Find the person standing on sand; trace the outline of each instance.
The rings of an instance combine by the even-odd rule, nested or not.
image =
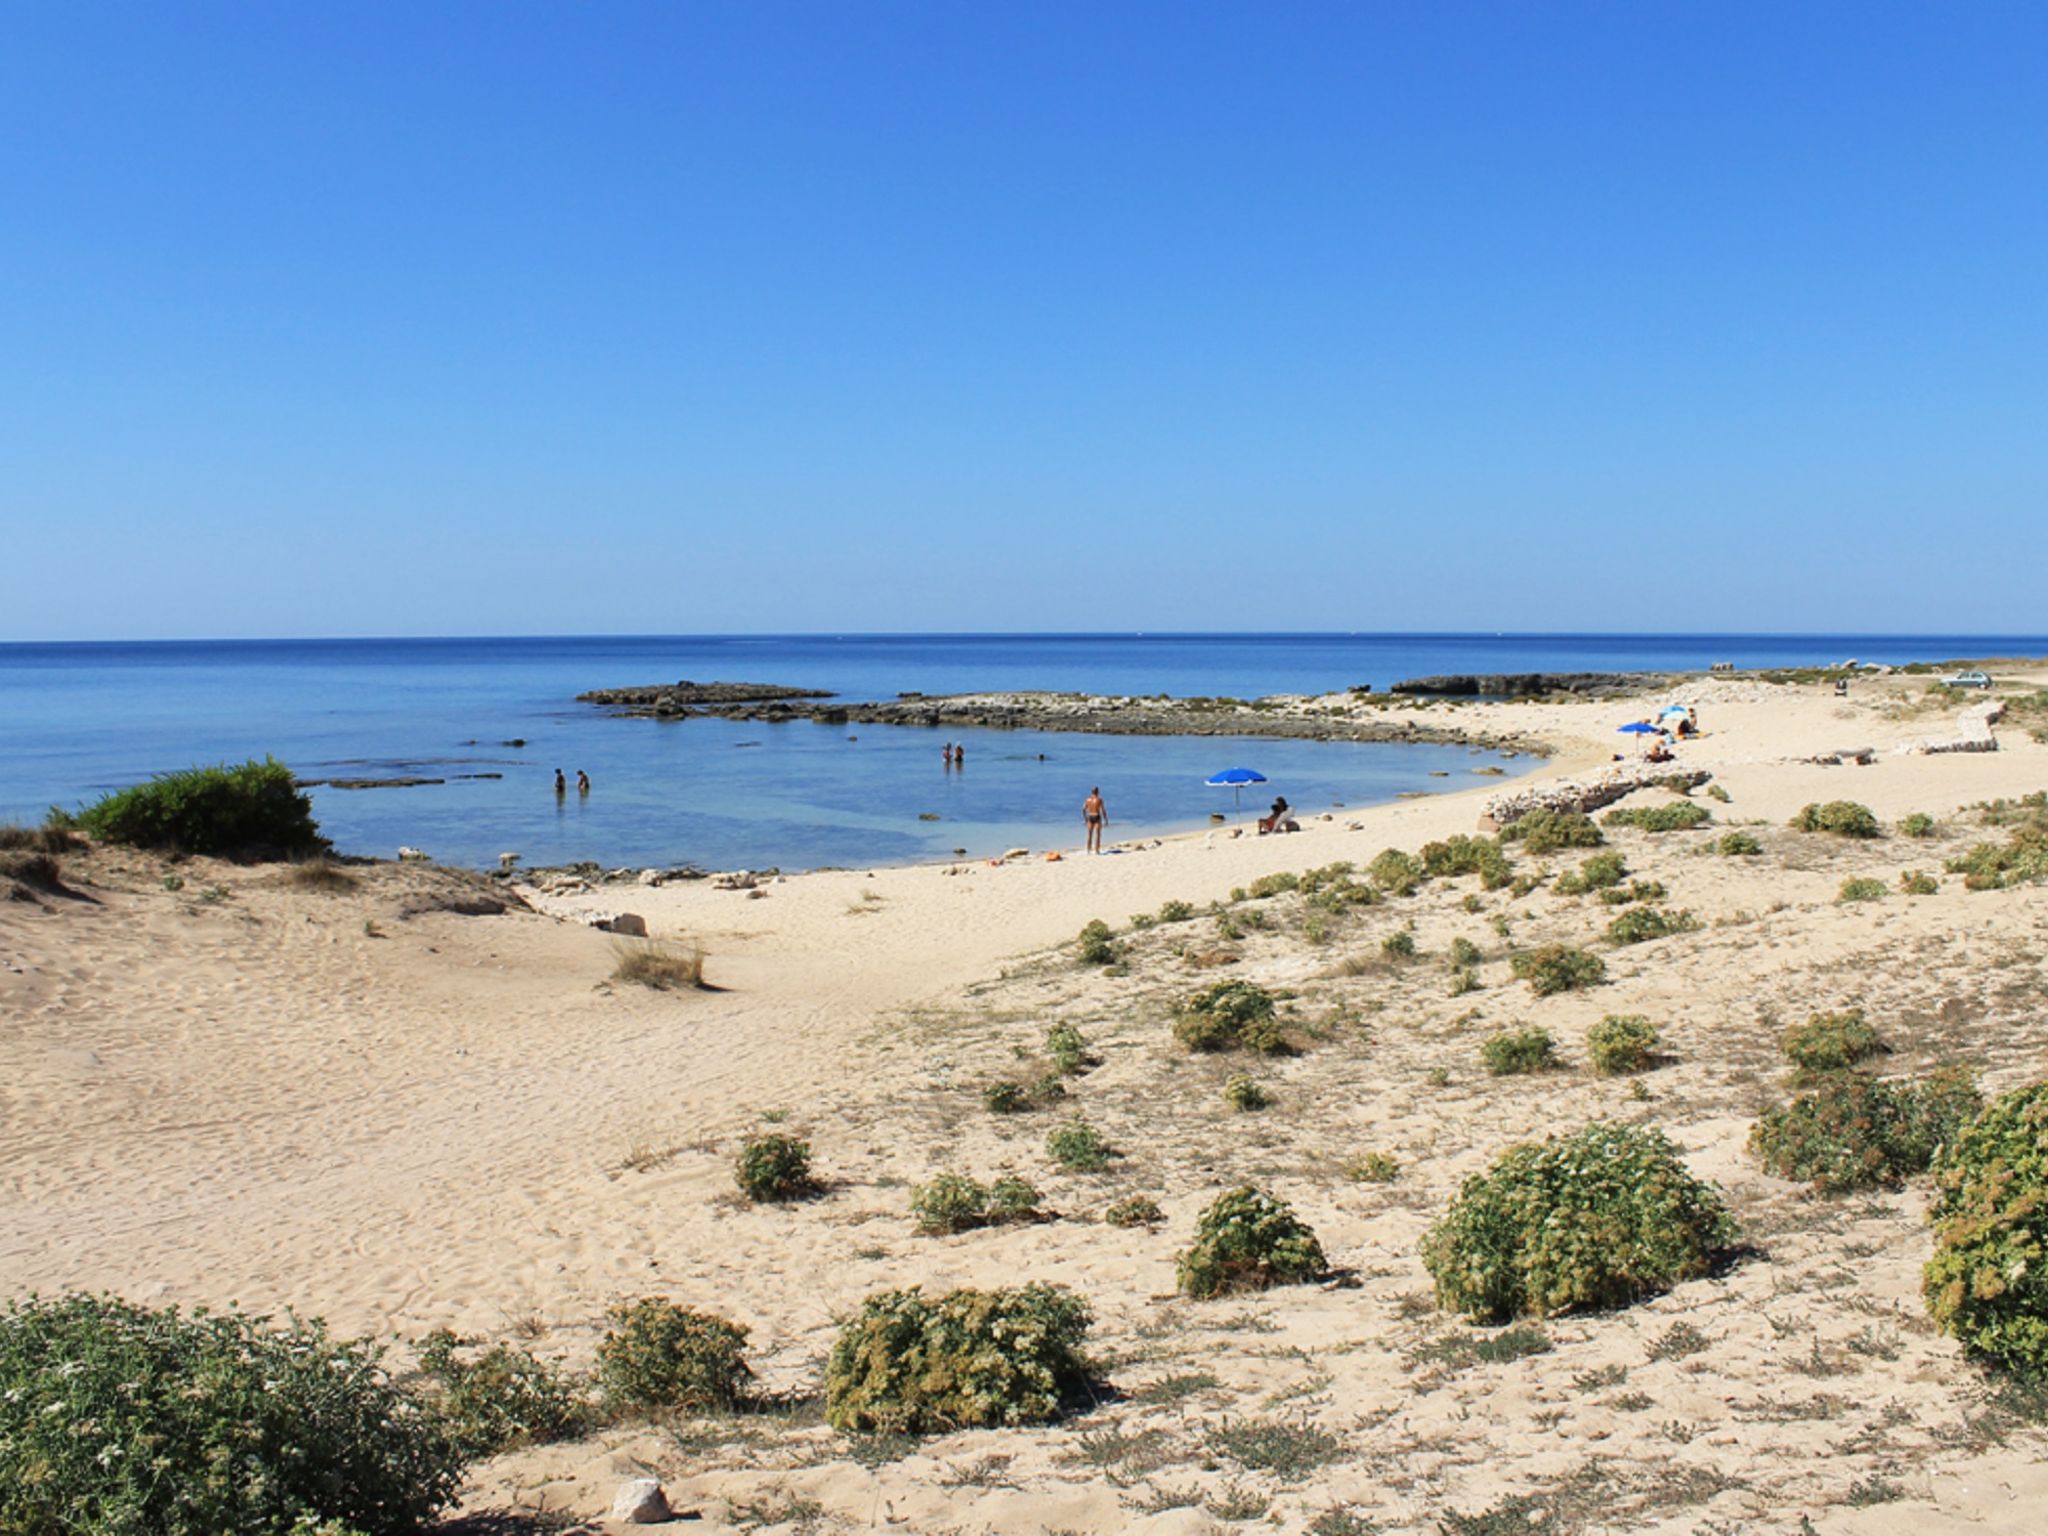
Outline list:
[[[1102,832],[1107,823],[1106,805],[1101,796],[1099,787],[1093,787],[1084,804],[1083,810],[1088,852],[1100,854]]]

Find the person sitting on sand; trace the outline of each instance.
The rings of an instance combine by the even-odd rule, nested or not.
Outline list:
[[[1090,793],[1083,806],[1084,823],[1086,830],[1086,850],[1091,853],[1100,853],[1102,832],[1107,823],[1106,806],[1098,786],[1091,789]]]
[[[1274,801],[1269,816],[1261,820],[1258,827],[1259,834],[1264,835],[1292,829],[1293,824],[1290,819],[1291,807],[1282,795]]]

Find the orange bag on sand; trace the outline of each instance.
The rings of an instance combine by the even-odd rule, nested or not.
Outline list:
[[[1057,851],[1049,851],[1045,856],[1046,862],[1056,862],[1063,860],[1063,855]]]

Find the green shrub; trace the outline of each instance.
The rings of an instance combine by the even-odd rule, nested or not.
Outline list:
[[[575,1438],[593,1422],[590,1406],[575,1383],[559,1369],[525,1350],[501,1343],[470,1357],[459,1353],[465,1342],[445,1328],[427,1335],[419,1354],[420,1371],[439,1389],[435,1405],[466,1458],[484,1458],[513,1447]]]
[[[917,1287],[869,1296],[856,1316],[841,1327],[826,1366],[826,1420],[845,1432],[903,1435],[937,1434],[968,1428],[1011,1426],[1051,1422],[1091,1386],[1091,1367],[1081,1349],[1092,1317],[1086,1301],[1065,1288],[1035,1283],[1018,1289],[962,1289],[929,1298]]]
[[[1654,833],[1691,829],[1712,820],[1712,813],[1707,807],[1688,800],[1678,800],[1654,806],[1617,809],[1608,813],[1603,819],[1604,824],[1611,826],[1628,826]]]
[[[329,846],[312,818],[311,799],[297,788],[289,769],[272,759],[233,766],[198,767],[159,776],[146,783],[111,794],[77,814],[76,822],[96,839],[139,847],[227,857],[280,857],[325,851]]]
[[[1637,879],[1627,886],[1604,889],[1599,892],[1599,900],[1603,905],[1616,906],[1662,900],[1668,892],[1661,882]]]
[[[1609,926],[1608,937],[1615,944],[1625,946],[1646,942],[1697,929],[1699,922],[1687,911],[1671,911],[1645,906],[1632,908],[1618,916]]]
[[[1270,1095],[1256,1080],[1245,1074],[1235,1074],[1226,1083],[1224,1094],[1226,1100],[1237,1112],[1255,1112],[1269,1107],[1273,1101]]]
[[[1716,1190],[1690,1175],[1665,1137],[1652,1128],[1597,1123],[1571,1136],[1512,1148],[1485,1173],[1467,1179],[1449,1209],[1423,1239],[1422,1252],[1441,1306],[1465,1313],[1475,1321],[1499,1321],[1575,1308],[1623,1306],[1705,1274],[1734,1238],[1734,1227]]]
[[[373,1346],[332,1340],[319,1322],[294,1318],[278,1328],[262,1317],[152,1309],[109,1297],[75,1294],[11,1302],[0,1314],[0,1530],[11,1536],[283,1536],[325,1524],[363,1536],[410,1536],[456,1496],[462,1469],[461,1450],[436,1413],[392,1384]]]
[[[735,1162],[735,1177],[741,1192],[754,1202],[788,1202],[815,1194],[817,1187],[811,1167],[811,1149],[807,1141],[778,1134],[758,1134],[747,1137]]]
[[[1391,959],[1403,959],[1412,958],[1416,953],[1415,939],[1411,931],[1403,929],[1389,934],[1381,941],[1381,952]]]
[[[1939,883],[1935,878],[1921,871],[1906,871],[1900,875],[1898,884],[1901,893],[1911,895],[1931,895],[1939,892]]]
[[[1161,905],[1156,919],[1161,923],[1177,923],[1192,919],[1195,915],[1195,908],[1188,902],[1181,900],[1170,900]]]
[[[1501,829],[1499,836],[1502,842],[1519,842],[1527,853],[1539,856],[1567,848],[1598,847],[1604,842],[1602,833],[1590,817],[1580,812],[1563,812],[1541,808],[1526,814]]]
[[[727,1409],[740,1399],[753,1375],[742,1357],[749,1330],[715,1315],[689,1310],[656,1296],[614,1305],[606,1313],[609,1327],[597,1350],[598,1375],[609,1400],[633,1408]]]
[[[1154,1200],[1146,1196],[1136,1195],[1114,1203],[1104,1211],[1103,1220],[1106,1224],[1123,1228],[1142,1226],[1150,1227],[1162,1223],[1165,1219],[1164,1213]]]
[[[1400,850],[1390,848],[1382,851],[1368,864],[1367,873],[1373,884],[1381,890],[1396,895],[1409,895],[1419,888],[1424,878],[1423,867],[1414,857]]]
[[[1302,873],[1298,880],[1298,889],[1305,895],[1313,894],[1332,885],[1345,882],[1354,872],[1355,866],[1351,861],[1345,860],[1313,868]]]
[[[1446,994],[1454,998],[1462,996],[1481,989],[1482,983],[1477,972],[1471,968],[1461,967],[1452,970]]]
[[[1328,1270],[1323,1251],[1312,1230],[1298,1218],[1286,1202],[1250,1186],[1239,1186],[1217,1197],[1200,1217],[1195,1242],[1176,1260],[1177,1289],[1199,1299],[1319,1279]]]
[[[1096,1129],[1085,1120],[1077,1116],[1066,1124],[1053,1130],[1048,1136],[1046,1144],[1048,1154],[1057,1164],[1070,1171],[1085,1172],[1100,1169],[1109,1162],[1110,1150]]]
[[[1711,784],[1706,787],[1704,792],[1711,798],[1721,803],[1731,803],[1732,798],[1726,789],[1721,784]]]
[[[1243,1048],[1270,1054],[1283,1052],[1289,1047],[1276,1016],[1276,998],[1262,987],[1246,980],[1230,980],[1215,984],[1185,1001],[1176,1015],[1175,1037],[1192,1051],[1207,1052]]]
[[[1647,1018],[1637,1015],[1608,1015],[1588,1030],[1588,1053],[1593,1070],[1600,1075],[1617,1075],[1643,1071],[1651,1065],[1660,1039],[1659,1031]]]
[[[1937,830],[1937,824],[1934,818],[1924,813],[1910,813],[1898,822],[1897,829],[1900,834],[1910,838],[1928,838],[1934,836]]]
[[[1605,963],[1597,956],[1559,944],[1553,944],[1516,954],[1510,963],[1516,977],[1527,981],[1536,996],[1547,996],[1566,991],[1588,988],[1603,981],[1606,973]]]
[[[1804,1025],[1790,1027],[1781,1038],[1781,1050],[1794,1065],[1804,1073],[1815,1074],[1841,1071],[1888,1049],[1868,1024],[1860,1008],[1833,1013],[1815,1012]]]
[[[1068,1023],[1059,1023],[1049,1027],[1046,1037],[1046,1051],[1060,1073],[1070,1076],[1079,1075],[1096,1063],[1089,1051],[1089,1042],[1077,1027]]]
[[[1478,874],[1484,888],[1491,890],[1508,884],[1512,878],[1512,868],[1499,842],[1491,839],[1460,834],[1444,841],[1433,841],[1423,846],[1420,856],[1424,873],[1432,878],[1449,878],[1466,874]]]
[[[1934,1321],[1974,1353],[2035,1377],[2048,1370],[2048,1083],[2039,1083],[2005,1094],[1963,1128],[1935,1163],[1936,1199],[1929,1216],[1936,1228],[1936,1249],[1923,1274],[1923,1293]]]
[[[2048,826],[2037,822],[2016,826],[2004,844],[1986,842],[1975,845],[1965,854],[1946,862],[1948,872],[1965,875],[1965,888],[1971,890],[1999,889],[2048,878]]]
[[[1384,1184],[1393,1182],[1399,1177],[1399,1163],[1392,1155],[1378,1151],[1365,1153],[1350,1169],[1348,1176],[1355,1182]]]
[[[1496,1033],[1481,1044],[1481,1055],[1487,1070],[1494,1075],[1519,1075],[1540,1072],[1556,1065],[1554,1040],[1547,1031],[1538,1026],[1519,1030]]]
[[[960,1174],[941,1173],[925,1185],[914,1188],[909,1204],[919,1232],[949,1234],[990,1226],[1032,1221],[1039,1218],[1039,1192],[1025,1180],[1012,1176],[1001,1177],[990,1187]]]
[[[1452,968],[1467,968],[1478,965],[1482,959],[1482,952],[1478,945],[1462,937],[1453,939],[1449,952]]]
[[[1621,853],[1612,851],[1587,857],[1577,871],[1569,871],[1557,877],[1552,884],[1553,891],[1558,895],[1573,896],[1618,886],[1628,873],[1624,857]]]
[[[1082,964],[1107,966],[1116,963],[1120,957],[1120,951],[1107,924],[1098,918],[1083,926],[1077,941],[1078,958]]]
[[[1873,878],[1850,878],[1843,881],[1838,891],[1837,903],[1847,903],[1882,900],[1888,893],[1883,881]]]
[[[1725,833],[1716,845],[1718,854],[1725,856],[1756,856],[1762,853],[1762,846],[1758,839],[1748,832],[1736,830]]]
[[[1033,1095],[1027,1085],[1005,1080],[985,1085],[982,1091],[983,1105],[989,1112],[997,1114],[1014,1114],[1024,1112],[1034,1107]]]
[[[1262,899],[1296,890],[1300,883],[1300,877],[1294,873],[1283,871],[1255,879],[1248,892],[1252,899]]]
[[[1875,814],[1867,807],[1856,802],[1834,801],[1825,803],[1809,803],[1789,823],[1796,830],[1807,833],[1824,832],[1852,838],[1871,839],[1881,836],[1881,827]]]
[[[1752,1129],[1748,1144],[1768,1172],[1780,1177],[1810,1183],[1818,1193],[1839,1193],[1876,1185],[1896,1185],[1906,1176],[1927,1171],[1936,1155],[1983,1106],[1966,1072],[1946,1070],[1921,1083],[1881,1081],[1856,1072],[1829,1073],[1815,1090],[1763,1114]]]

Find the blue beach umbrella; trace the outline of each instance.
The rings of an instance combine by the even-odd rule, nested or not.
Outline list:
[[[1236,804],[1241,804],[1241,790],[1244,785],[1267,782],[1266,776],[1244,766],[1222,770],[1208,778],[1204,783],[1213,787],[1232,787]]]
[[[1656,733],[1659,728],[1647,722],[1635,721],[1618,728],[1618,733],[1639,734]]]

